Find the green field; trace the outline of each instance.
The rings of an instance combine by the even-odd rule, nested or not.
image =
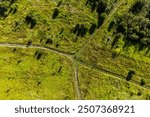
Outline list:
[[[71,65],[71,61],[67,58],[53,53],[37,49],[28,49],[12,48],[0,47],[0,68],[1,66],[0,73],[0,90],[1,96],[0,94],[0,99],[75,99],[75,95],[74,91],[73,80],[74,74],[72,73],[73,69]],[[36,53],[42,53],[40,60],[37,57],[40,55]]]
[[[79,79],[81,91],[82,97],[84,99],[91,100],[100,100],[98,99],[105,100],[111,100],[115,99],[120,100],[138,100],[142,99],[149,100],[150,98],[150,91],[144,88],[142,88],[137,85],[135,85],[129,82],[126,82],[126,81],[104,73],[94,69],[83,66],[85,65],[80,65],[82,66],[79,66]]]
[[[0,99],[36,99],[49,100],[60,99],[64,100],[81,99],[127,99],[146,99],[150,100],[150,28],[150,4],[149,0],[2,0],[0,3],[0,79]]]

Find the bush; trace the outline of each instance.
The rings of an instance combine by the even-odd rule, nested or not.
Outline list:
[[[98,28],[100,28],[100,27],[104,22],[106,18],[107,14],[106,13],[102,13],[98,18]]]
[[[15,4],[14,4],[10,7],[9,12],[10,13],[15,14],[17,12],[18,6]]]
[[[96,27],[96,24],[92,24],[89,30],[89,33],[92,34],[93,34],[96,29],[97,25]]]
[[[33,17],[32,15],[27,15],[25,19],[25,21],[29,26],[30,24],[30,28],[33,29],[37,23],[37,22]]]
[[[35,58],[38,60],[42,57],[43,53],[39,51],[36,51],[35,54]]]
[[[0,15],[1,17],[5,17],[5,13],[7,10],[7,8],[5,7],[0,7]]]
[[[142,86],[146,84],[145,80],[143,79],[141,79],[140,85]]]
[[[109,24],[108,31],[111,31],[115,25],[115,21],[113,21]]]
[[[130,10],[133,14],[137,14],[141,11],[145,4],[146,3],[142,0],[137,0],[139,1],[135,2]]]
[[[52,16],[52,19],[54,19],[59,15],[59,11],[56,7]]]
[[[135,70],[129,70],[128,74],[126,78],[127,81],[130,81],[135,73],[136,73]]]
[[[48,38],[45,44],[52,44],[53,42],[54,41],[50,38]]]

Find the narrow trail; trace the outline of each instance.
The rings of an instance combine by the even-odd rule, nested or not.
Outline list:
[[[82,99],[80,89],[78,75],[78,64],[75,60],[74,62],[75,68],[75,77],[74,78],[76,91],[78,101],[79,100],[81,100]]]
[[[126,77],[120,74],[115,73],[103,68],[98,67],[87,63],[82,61],[77,58],[76,57],[76,61],[82,65],[83,65],[89,68],[94,69],[98,71],[113,77],[118,79],[122,79],[122,80],[126,81]],[[145,85],[141,86],[140,83],[132,79],[129,81],[127,82],[130,82],[139,87],[150,90],[150,86]]]
[[[122,3],[126,0],[123,0],[121,1],[115,5],[113,10],[111,11],[107,17],[104,22],[98,30],[88,38],[83,47],[82,46],[80,50],[79,48],[79,51],[75,54],[79,56],[89,44],[94,36],[98,33],[102,33],[101,32],[103,28],[113,15],[115,12],[120,6],[121,4],[122,6]]]
[[[46,46],[36,45],[31,44],[29,45],[17,43],[6,43],[0,42],[0,46],[7,47],[12,47],[25,48],[34,48],[38,49],[47,50],[58,54],[64,56],[68,58],[72,58],[70,57],[74,54],[70,53],[64,52],[51,47]]]
[[[78,76],[78,66],[76,62],[75,60],[74,62],[72,55],[73,55],[72,53],[68,53],[61,51],[58,50],[50,47],[38,45],[32,45],[34,44],[27,45],[23,44],[11,43],[4,43],[0,42],[0,47],[8,47],[13,48],[11,47],[20,48],[27,48],[25,49],[29,48],[33,48],[40,49],[53,52],[54,53],[64,56],[71,60],[74,65],[74,72],[75,70],[73,79],[76,96],[76,99],[79,100],[81,100],[81,96],[79,87]]]
[[[115,73],[108,70],[91,65],[85,62],[78,59],[78,57],[85,49],[90,43],[90,42],[94,36],[98,33],[102,33],[101,32],[103,28],[107,23],[113,15],[115,12],[125,0],[123,0],[121,1],[115,5],[113,10],[109,13],[108,17],[107,17],[102,25],[94,34],[89,37],[89,39],[85,42],[84,46],[80,48],[78,52],[76,54],[64,52],[65,51],[58,50],[54,48],[40,45],[36,45],[32,44],[29,45],[16,43],[10,43],[0,42],[0,46],[3,47],[8,47],[13,48],[11,47],[20,48],[33,48],[40,49],[53,52],[54,53],[61,55],[66,57],[72,61],[74,65],[74,77],[73,79],[76,96],[76,99],[81,100],[82,98],[79,84],[78,71],[78,64],[80,64],[88,67],[89,68],[94,69],[98,71],[108,75],[114,77],[118,79],[121,79],[126,81],[126,77],[122,75],[118,74]],[[150,90],[150,86],[145,86],[147,85],[141,86],[139,82],[132,80],[130,81],[128,81],[142,88],[144,88]]]
[[[66,57],[72,61],[74,65],[74,79],[73,77],[75,91],[76,93],[76,98],[77,100],[81,100],[82,98],[79,84],[78,73],[78,64],[80,64],[92,69],[94,69],[98,71],[108,75],[114,77],[118,79],[122,79],[126,81],[126,77],[122,75],[118,74],[115,73],[102,68],[97,67],[89,64],[83,61],[79,60],[79,59],[74,57],[73,54],[64,52],[53,48],[44,46],[36,45],[31,44],[31,45],[20,44],[14,43],[5,43],[0,42],[0,47],[10,47],[10,48],[14,47],[17,48],[15,47],[20,48],[33,48],[40,49],[53,52],[55,53]],[[150,86],[145,86],[147,85],[141,86],[137,81],[131,80],[132,81],[128,81],[142,88],[144,88],[150,90]]]

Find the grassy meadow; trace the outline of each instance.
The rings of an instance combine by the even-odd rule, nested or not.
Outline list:
[[[71,62],[68,58],[60,56],[57,54],[36,49],[26,49],[14,48],[0,47],[0,75],[1,73],[0,80],[0,99],[75,99],[74,89],[73,82],[73,77],[74,75],[72,71],[73,69],[71,66]],[[39,53],[43,53],[42,54],[39,60]]]

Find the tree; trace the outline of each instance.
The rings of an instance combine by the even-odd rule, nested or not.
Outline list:
[[[127,30],[127,26],[126,22],[122,21],[122,23],[121,21],[117,28],[117,32],[119,32],[125,34],[125,33]]]
[[[116,24],[115,21],[113,21],[109,24],[108,31],[111,31],[115,25]]]
[[[129,70],[128,74],[126,78],[127,81],[131,80],[134,74],[135,74],[135,70]]]
[[[134,41],[134,40],[138,40],[139,38],[138,34],[137,36],[136,33],[132,34],[129,36],[130,39]]]
[[[105,11],[107,7],[107,3],[102,1],[100,2],[99,3],[97,9],[97,13],[100,15],[105,12]]]
[[[137,14],[140,13],[140,12],[144,6],[145,4],[146,3],[142,0],[138,0],[138,1],[134,3],[130,10],[133,14]]]
[[[52,44],[53,42],[54,41],[50,38],[48,38],[45,44]]]
[[[26,16],[25,21],[29,26],[30,24],[30,28],[33,29],[37,23],[37,21],[33,18],[34,17],[30,14]]]
[[[140,85],[142,86],[146,84],[144,83],[146,83],[144,79],[141,79]]]
[[[6,13],[7,9],[6,7],[0,7],[0,16],[3,17],[5,16],[5,11]]]
[[[89,33],[92,34],[93,34],[96,29],[97,25],[96,27],[96,24],[92,24],[89,30]]]
[[[52,19],[54,19],[59,15],[59,11],[56,7],[52,16]]]
[[[102,13],[98,18],[98,28],[100,28],[100,27],[104,22],[107,16],[107,14],[106,13]]]

